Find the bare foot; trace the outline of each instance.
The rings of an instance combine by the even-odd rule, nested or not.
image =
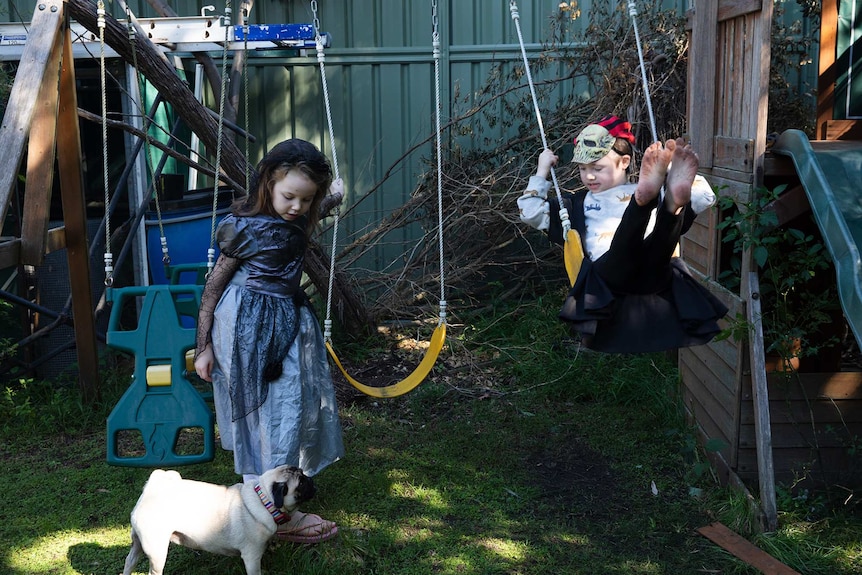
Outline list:
[[[638,183],[635,193],[636,203],[640,206],[645,206],[654,200],[658,195],[663,185],[670,161],[676,147],[676,141],[668,140],[664,146],[659,142],[652,143],[646,150],[642,160]]]
[[[665,198],[665,205],[670,213],[676,214],[691,200],[691,189],[699,164],[698,156],[691,147],[680,138],[676,142],[671,164],[667,174],[667,194]]]

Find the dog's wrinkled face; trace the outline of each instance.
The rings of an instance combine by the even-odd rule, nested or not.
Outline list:
[[[300,504],[313,498],[316,490],[312,479],[304,475],[301,469],[291,466],[283,466],[279,471],[278,476],[271,486],[271,492],[273,496],[273,502],[277,508],[290,512],[297,508]]]

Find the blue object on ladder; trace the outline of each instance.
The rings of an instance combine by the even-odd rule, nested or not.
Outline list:
[[[108,464],[143,467],[176,466],[211,461],[214,456],[214,416],[212,410],[186,376],[186,352],[194,347],[196,330],[182,325],[176,301],[191,297],[199,306],[203,285],[154,285],[129,287],[113,290],[114,301],[106,340],[110,347],[134,353],[135,367],[132,382],[107,419],[107,460]],[[119,454],[118,435],[123,430],[140,431],[145,450],[144,456],[124,457]],[[184,454],[178,453],[176,443],[182,429],[203,429],[203,449],[200,453]],[[137,326],[132,330],[120,330],[123,303],[128,298],[144,296]],[[152,384],[148,380],[148,369],[160,374],[162,381]]]
[[[313,24],[308,24],[280,24],[248,25],[248,38],[245,37],[243,24],[234,26],[234,40],[254,42],[263,41],[270,41],[282,46],[294,48],[316,48],[316,36]],[[329,47],[331,43],[331,38],[328,33],[321,33],[321,37],[324,47]]]

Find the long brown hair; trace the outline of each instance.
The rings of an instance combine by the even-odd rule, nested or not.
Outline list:
[[[285,177],[290,170],[298,169],[316,185],[317,189],[306,217],[308,222],[306,233],[310,234],[318,222],[320,204],[332,182],[332,169],[326,156],[311,143],[300,139],[289,139],[279,143],[270,150],[259,163],[255,172],[252,176],[249,188],[249,194],[235,201],[232,207],[233,214],[241,216],[251,216],[261,214],[277,216],[272,204],[272,191],[276,183]]]

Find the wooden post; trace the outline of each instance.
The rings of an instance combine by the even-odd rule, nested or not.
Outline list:
[[[758,88],[750,96],[751,100],[747,104],[748,112],[746,120],[753,129],[751,134],[753,149],[753,181],[756,186],[763,186],[763,166],[766,147],[766,143],[770,66],[771,62],[771,32],[773,12],[773,1],[761,3],[761,9],[757,19],[757,24],[752,32],[752,46],[758,56],[752,63],[749,85]]]
[[[72,307],[75,331],[79,373],[79,383],[85,402],[91,402],[99,397],[98,357],[95,333],[95,323],[92,302],[86,216],[86,204],[83,188],[82,161],[74,68],[74,61],[68,15],[64,15],[65,24],[63,38],[63,57],[59,86],[59,102],[57,120],[57,149],[58,171],[62,175],[60,185],[66,235],[67,259],[72,297]]]
[[[30,128],[26,175],[26,198],[23,205],[20,264],[37,266],[43,264],[47,240],[54,175],[58,105],[58,80],[61,69],[63,44],[58,38],[53,43],[53,47],[44,72]]]
[[[25,145],[29,144],[28,169],[28,188],[24,201],[24,211],[27,221],[25,236],[26,242],[19,257],[35,265],[41,262],[45,250],[55,154],[60,176],[66,240],[81,391],[85,401],[92,401],[99,396],[98,359],[94,318],[92,310],[86,228],[86,215],[82,181],[80,144],[75,82],[70,30],[63,0],[46,0],[37,4],[31,24],[29,38],[24,50],[0,130],[0,145],[4,151],[0,158],[0,216],[5,217],[14,184],[17,179]]]
[[[835,82],[837,77],[836,62],[836,53],[838,22],[838,0],[823,0],[821,8],[821,20],[819,50],[819,66],[817,108],[817,120],[815,134],[815,139],[826,140],[829,122],[833,120],[833,109],[835,97]]]
[[[753,327],[749,338],[751,365],[751,380],[753,399],[755,433],[761,506],[765,516],[765,527],[767,531],[774,531],[777,526],[777,510],[772,452],[770,413],[765,363],[765,356],[761,314],[759,283],[757,271],[750,271],[746,284],[747,320]]]
[[[0,156],[0,221],[4,221],[13,187],[18,177],[18,171],[29,134],[41,84],[55,43],[62,25],[63,4],[61,0],[38,2],[31,24],[28,37],[34,39],[26,44],[20,60],[18,70],[9,97],[6,110],[0,130],[0,142],[3,152]]]

